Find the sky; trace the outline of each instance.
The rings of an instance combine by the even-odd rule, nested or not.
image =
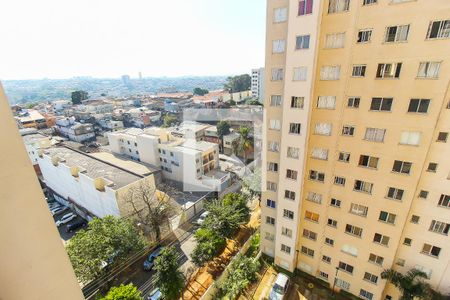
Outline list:
[[[115,78],[127,74],[135,79],[140,71],[144,77],[165,76],[171,77],[184,76],[229,75],[247,73],[253,68],[262,67],[264,63],[265,23],[265,14],[266,0],[38,0],[9,0],[2,3],[0,22],[0,79],[7,80],[11,79],[68,78],[76,76],[86,76]]]

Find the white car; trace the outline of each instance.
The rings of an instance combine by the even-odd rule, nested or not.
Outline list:
[[[60,220],[56,221],[56,226],[59,227],[61,225],[65,224],[69,222],[77,217],[77,215],[73,213],[69,213],[62,216]]]
[[[209,214],[209,213],[210,212],[206,211],[202,213],[196,221],[197,226],[198,225],[202,225],[204,222],[206,218]]]
[[[269,300],[282,300],[285,298],[287,291],[288,290],[290,281],[288,276],[286,274],[280,273],[279,273],[276,278],[275,282],[270,292],[269,296]]]
[[[52,215],[55,215],[66,210],[67,209],[69,208],[65,207],[59,206],[59,207],[52,209],[51,210]]]

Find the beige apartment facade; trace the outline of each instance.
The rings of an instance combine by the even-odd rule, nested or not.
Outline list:
[[[404,273],[413,268],[421,269],[429,275],[428,282],[441,293],[450,294],[450,243],[448,237],[450,218],[450,162],[449,158],[450,106],[450,1],[363,0],[272,0],[267,5],[265,124],[263,179],[266,185],[262,201],[262,251],[274,257],[277,264],[291,271],[297,268],[362,298],[371,299],[398,299],[399,292],[379,276],[384,269],[392,268]]]

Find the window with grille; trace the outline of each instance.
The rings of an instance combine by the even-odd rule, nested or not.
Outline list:
[[[336,176],[334,178],[334,184],[342,186],[345,186],[346,179],[344,177]]]
[[[356,191],[367,193],[369,193],[370,194],[372,192],[373,184],[371,183],[359,180],[355,180],[354,189]]]
[[[291,200],[295,200],[295,195],[296,195],[294,191],[286,190],[285,191],[285,198]]]
[[[306,200],[320,204],[321,204],[322,200],[322,194],[317,193],[313,192],[308,192],[307,197],[306,195]]]
[[[294,108],[303,109],[304,105],[304,97],[300,97],[295,96],[291,97],[291,108]]]
[[[376,255],[372,253],[370,253],[369,257],[369,261],[378,265],[382,266],[384,259],[383,257]]]
[[[357,43],[365,43],[370,42],[372,34],[372,29],[362,29],[364,30],[359,30],[357,39]]]
[[[402,64],[403,63],[385,63],[383,64],[378,64],[377,72],[376,74],[376,78],[399,78],[401,70]]]
[[[384,211],[380,211],[379,218],[378,220],[387,223],[394,224],[396,219],[396,214],[394,214]]]
[[[408,112],[419,113],[427,113],[430,102],[430,99],[421,99],[413,98],[415,99],[410,99],[409,107],[408,108]]]
[[[272,95],[271,97],[270,106],[276,107],[281,106],[282,100],[282,96],[280,95]]]
[[[386,246],[388,245],[390,238],[387,236],[377,233],[375,233],[374,237],[373,242],[376,243]]]
[[[393,102],[393,98],[372,98],[372,100],[370,108],[371,111],[391,111],[392,104]]]
[[[319,271],[319,277],[324,278],[322,279],[328,280],[329,275],[326,273],[322,271]]]
[[[378,157],[374,157],[366,155],[360,155],[358,166],[376,169],[378,165],[379,159]]]
[[[284,209],[283,212],[283,217],[287,218],[292,220],[294,217],[294,212],[286,209]]]
[[[334,33],[330,34],[327,34],[326,37],[325,44],[325,48],[331,49],[336,48],[343,48],[345,43],[345,33]]]
[[[450,195],[441,194],[440,199],[439,197],[438,205],[444,207],[450,207]]]
[[[290,123],[289,132],[291,134],[293,134],[300,135],[301,131],[301,124],[299,123]]]
[[[441,234],[445,235],[449,235],[448,234],[450,228],[450,224],[448,223],[443,222],[435,220],[432,220],[429,230],[430,231]]]
[[[328,158],[328,149],[318,148],[313,148],[312,150],[311,157],[316,159],[327,160]]]
[[[332,128],[332,124],[330,123],[316,123],[314,129],[314,133],[320,135],[327,135],[327,136],[331,135]]]
[[[367,5],[374,4],[378,3],[378,0],[363,0],[363,5]]]
[[[317,181],[324,182],[325,176],[325,174],[324,173],[313,170],[310,170],[309,177],[309,179]]]
[[[284,78],[284,69],[280,68],[273,68],[271,71],[271,80],[274,81],[282,81]]]
[[[279,143],[274,141],[269,141],[268,144],[268,151],[275,152],[279,152]]]
[[[366,206],[354,203],[352,203],[349,212],[356,215],[363,216],[367,216],[368,211],[368,207]]]
[[[304,246],[302,246],[301,249],[301,253],[311,257],[314,257],[314,250],[311,249]]]
[[[347,272],[351,274],[353,273],[354,267],[351,265],[341,261],[339,263],[339,269],[341,269],[343,271]]]
[[[364,139],[368,141],[377,142],[383,142],[385,137],[386,129],[370,128],[366,128],[365,136]]]
[[[427,38],[430,39],[436,39],[449,38],[450,36],[450,20],[442,20],[438,21],[432,21],[430,22],[427,34]]]
[[[385,42],[389,43],[390,42],[402,42],[407,41],[408,37],[409,29],[410,25],[400,25],[396,26],[393,26],[387,27],[385,38]]]
[[[294,48],[298,50],[301,49],[307,49],[309,48],[310,40],[310,35],[303,35],[301,36],[297,36],[296,39],[296,48]]]
[[[419,78],[438,78],[439,74],[440,66],[441,62],[422,62],[419,64],[419,68],[417,76]]]
[[[305,81],[307,78],[307,67],[295,67],[293,70],[293,81]]]
[[[288,8],[286,7],[281,7],[283,8],[278,8],[274,9],[274,23],[281,23],[287,21],[288,13]]]
[[[353,126],[348,125],[344,125],[342,131],[342,135],[347,136],[354,136],[355,127]]]
[[[347,282],[341,279],[337,278],[334,280],[336,280],[335,283],[336,281],[336,286],[340,288],[348,291],[350,287],[350,283]]]
[[[349,10],[350,0],[329,0],[328,12],[329,14],[342,12],[347,11]]]
[[[280,53],[284,53],[285,51],[286,41],[284,40],[273,40],[272,47],[272,53],[276,54]]]
[[[423,246],[421,253],[429,255],[435,257],[439,257],[439,256],[441,249],[440,247],[435,246],[425,243]]]
[[[335,109],[336,103],[336,97],[334,96],[319,96],[317,102],[317,108],[324,109]]]
[[[341,249],[341,251],[347,254],[357,257],[358,253],[358,249],[356,247],[346,244],[344,244]]]
[[[347,233],[351,235],[358,236],[356,237],[361,237],[363,229],[361,228],[350,224],[346,224],[345,231]]]
[[[288,147],[287,150],[287,157],[297,159],[299,158],[299,150],[300,152],[299,148],[295,147]]]
[[[399,200],[401,200],[403,196],[405,190],[392,187],[389,187],[388,190],[386,197],[390,199]]]
[[[340,66],[322,66],[320,72],[320,79],[323,80],[339,80],[340,76]]]
[[[297,180],[297,176],[298,172],[294,170],[288,169],[286,171],[286,177],[293,180]]]
[[[352,77],[364,77],[365,75],[366,69],[366,65],[354,65],[352,69]]]
[[[317,233],[314,232],[306,229],[303,229],[303,237],[308,238],[306,239],[315,240],[313,241],[317,240]]]
[[[410,174],[411,170],[412,164],[411,162],[407,162],[403,161],[395,160],[394,163],[392,170],[392,172],[400,173],[405,174]]]
[[[372,294],[374,293],[371,293],[363,289],[360,289],[360,291],[359,295],[363,298],[370,300],[372,300],[374,295]]]
[[[400,144],[405,145],[411,145],[415,146],[419,145],[421,136],[421,133],[419,132],[415,132],[403,131],[401,134],[400,140]]]

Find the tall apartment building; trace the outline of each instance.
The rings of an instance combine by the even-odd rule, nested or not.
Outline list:
[[[252,69],[251,80],[251,88],[252,96],[256,98],[261,102],[265,101],[264,100],[264,77],[265,69],[263,68],[260,68],[256,69]]]
[[[450,130],[450,1],[432,0],[270,0],[267,5],[265,126],[263,177],[266,186],[262,201],[261,247],[263,252],[274,257],[275,263],[290,271],[299,269],[365,299],[398,299],[400,293],[394,286],[381,279],[380,274],[384,269],[392,268],[404,273],[413,268],[419,268],[428,274],[428,283],[441,293],[450,294],[450,245],[448,236],[450,219],[450,142],[447,137]]]

